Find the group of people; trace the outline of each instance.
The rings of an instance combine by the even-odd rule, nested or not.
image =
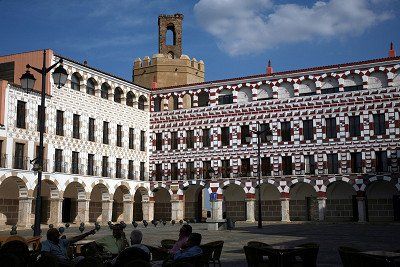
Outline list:
[[[135,229],[130,234],[130,244],[128,241],[124,232],[124,228],[119,224],[112,225],[112,235],[105,236],[97,240],[90,245],[97,251],[101,251],[109,255],[109,260],[107,264],[110,266],[121,266],[130,261],[139,260],[148,263],[144,266],[152,266],[150,263],[152,257],[150,249],[142,243],[143,236],[141,231]],[[95,230],[90,231],[81,235],[70,238],[65,238],[65,236],[61,236],[59,232],[55,227],[47,231],[47,240],[42,242],[41,252],[48,253],[57,258],[58,263],[64,266],[86,266],[82,264],[88,260],[81,256],[73,258],[69,258],[67,252],[68,247],[72,244],[85,238],[90,235],[94,234]],[[181,227],[178,240],[171,249],[159,248],[169,254],[165,261],[157,262],[152,262],[153,266],[162,266],[167,261],[175,261],[197,256],[203,253],[200,246],[202,236],[198,233],[192,233],[192,227],[186,224]]]

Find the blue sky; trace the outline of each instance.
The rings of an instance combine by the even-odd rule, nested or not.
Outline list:
[[[158,33],[157,18],[159,14],[184,13],[183,53],[205,62],[206,72],[206,81],[264,73],[268,59],[271,59],[275,71],[279,71],[377,58],[387,56],[389,44],[392,40],[400,49],[400,0],[337,0],[315,1],[286,0],[282,1],[266,0],[98,0],[75,1],[45,0],[38,1],[0,0],[2,41],[0,48],[1,55],[46,48],[51,48],[60,54],[82,62],[87,59],[90,66],[96,67],[131,81],[132,64],[135,58],[157,53],[158,45]]]

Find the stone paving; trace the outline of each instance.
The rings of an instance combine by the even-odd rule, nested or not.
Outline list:
[[[340,258],[337,249],[339,245],[353,246],[361,249],[370,250],[389,250],[400,249],[400,224],[396,223],[388,224],[367,224],[345,223],[329,224],[331,223],[264,223],[263,229],[258,229],[256,224],[246,223],[236,223],[236,230],[210,231],[206,230],[207,225],[203,224],[192,224],[194,231],[202,234],[204,243],[219,240],[225,240],[222,257],[222,266],[246,266],[244,253],[242,249],[245,244],[252,239],[274,245],[295,245],[310,242],[316,242],[320,244],[320,251],[318,257],[318,266],[341,266]],[[137,227],[142,231],[144,236],[143,243],[156,246],[159,245],[162,239],[177,239],[179,228],[179,224],[173,226],[169,224],[165,226],[159,225],[156,227],[150,225],[146,228],[141,224]],[[111,233],[111,231],[104,225],[95,236],[88,237],[92,240]],[[67,236],[79,234],[77,227],[72,227],[66,230]],[[32,231],[26,230],[22,230],[17,233],[24,236],[32,235]],[[125,232],[128,236],[133,227],[132,225],[128,225]],[[0,234],[9,234],[10,229],[7,232],[3,231]],[[91,226],[87,226],[85,231],[92,229]]]

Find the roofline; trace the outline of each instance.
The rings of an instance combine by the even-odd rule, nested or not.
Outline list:
[[[321,70],[330,69],[360,65],[375,63],[393,61],[400,60],[400,56],[395,57],[389,57],[360,61],[346,63],[329,65],[312,67],[310,68],[299,69],[283,71],[279,72],[275,72],[267,75],[266,73],[262,74],[246,76],[218,80],[214,80],[205,82],[188,84],[180,85],[173,86],[163,87],[152,89],[152,91],[156,91],[168,89],[175,89],[179,88],[196,86],[203,85],[210,85],[216,83],[221,83],[248,79],[261,78],[273,77],[277,75],[284,75],[291,74]]]
[[[54,52],[51,48],[47,48],[43,49],[39,49],[27,51],[17,53],[13,53],[4,55],[0,55],[0,58],[3,57],[18,55],[26,54],[29,53],[38,52],[42,52],[44,50],[50,50]]]

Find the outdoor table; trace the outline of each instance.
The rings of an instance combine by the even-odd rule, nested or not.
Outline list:
[[[395,259],[400,258],[400,253],[388,251],[365,251],[359,253],[362,254],[379,258],[384,258],[387,262],[391,262]]]
[[[91,240],[85,239],[87,240],[81,240],[74,243],[72,245],[74,249],[73,248],[74,255],[79,255],[81,252],[81,248],[82,246],[90,243],[95,242],[95,240]]]

